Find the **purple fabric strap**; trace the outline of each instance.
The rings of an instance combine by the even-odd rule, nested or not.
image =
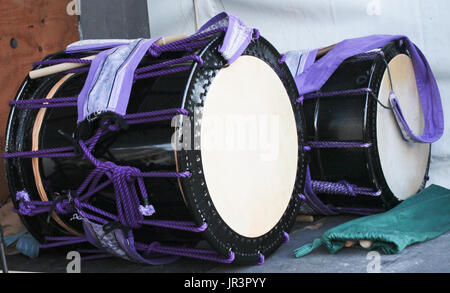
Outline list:
[[[252,40],[254,34],[259,35],[257,31],[248,27],[239,19],[233,15],[225,12],[222,12],[217,15],[211,19],[200,28],[196,34],[204,32],[221,27],[226,27],[226,31],[222,45],[219,47],[219,51],[225,59],[230,64],[236,60],[244,51]]]
[[[406,36],[396,35],[373,35],[371,36],[345,40],[339,43],[324,56],[304,71],[295,77],[295,79],[300,96],[304,96],[322,89],[321,88],[340,65],[347,59],[353,56],[367,52],[381,47],[392,41],[401,39],[405,42],[412,59],[419,95],[425,122],[425,126],[422,135],[417,135],[412,132],[402,114],[398,101],[394,94],[390,100],[396,117],[403,130],[405,140],[423,143],[431,143],[436,141],[442,136],[444,128],[443,111],[439,92],[436,81],[429,65],[426,59],[422,53]]]

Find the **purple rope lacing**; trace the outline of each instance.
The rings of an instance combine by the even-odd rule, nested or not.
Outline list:
[[[60,59],[54,59],[38,61],[34,63],[34,66],[43,65],[53,65],[63,63],[77,63],[90,65],[92,62],[92,60],[88,60],[79,58],[64,58]]]
[[[358,187],[357,185],[351,184],[344,180],[340,181],[336,183],[324,181],[311,180],[312,187],[314,192],[318,193],[333,194],[337,195],[342,194],[344,195],[355,196],[359,194],[364,195],[374,196],[375,197],[381,195],[381,190],[374,191],[372,188],[364,187]]]
[[[51,243],[41,244],[38,246],[41,248],[49,248],[56,247],[64,245],[70,245],[82,243],[88,242],[87,241],[85,237],[67,236],[61,236],[59,237],[45,237],[46,242],[50,242]]]
[[[297,102],[302,103],[303,103],[304,100],[311,99],[327,97],[346,96],[353,96],[362,95],[368,93],[372,93],[372,89],[368,88],[361,88],[357,89],[353,89],[337,91],[323,92],[318,92],[306,94],[297,99]]]
[[[307,144],[312,148],[367,148],[371,147],[372,143],[352,142],[346,142],[326,141],[311,141]]]
[[[353,63],[363,61],[371,61],[375,59],[382,51],[374,51],[372,52],[368,52],[356,55],[345,60],[344,62],[347,63]]]
[[[155,43],[150,46],[149,50],[149,54],[154,57],[158,57],[161,53],[172,51],[172,52],[181,51],[191,51],[204,46],[205,45],[210,42],[209,36],[220,32],[224,32],[228,29],[224,27],[220,27],[201,33],[195,34],[187,38],[170,43],[163,45],[159,45]]]
[[[343,180],[336,183],[325,181],[321,181],[311,180],[311,187],[314,194],[321,193],[326,194],[347,195],[351,196],[362,195],[366,195],[376,197],[381,195],[381,190],[373,190],[372,188],[364,187],[360,187]],[[342,213],[349,213],[363,215],[367,215],[385,211],[381,209],[367,208],[337,207],[325,205],[317,196],[314,200],[327,209],[331,213],[335,214]],[[371,147],[366,145],[363,143],[358,143],[347,145],[344,142],[340,147]],[[318,147],[336,147],[333,143],[330,145],[327,144],[331,142],[319,142]],[[301,200],[308,201],[304,194],[297,194]],[[309,151],[313,148],[305,146],[304,151]],[[309,142],[310,146],[313,142]],[[338,145],[342,143],[339,141]]]
[[[41,108],[62,107],[68,107],[77,106],[77,97],[58,97],[60,98],[44,99],[22,100],[18,100],[12,101],[8,104],[11,106],[16,106],[16,108],[23,109]]]
[[[261,253],[259,253],[259,260],[257,264],[258,265],[263,265],[265,261],[265,256]]]
[[[188,115],[188,113],[185,109],[177,108],[171,109],[159,110],[148,112],[130,114],[124,115],[123,118],[130,124],[146,123],[149,122],[165,120],[170,120],[174,117],[179,114],[184,115]],[[70,146],[66,147],[62,147],[38,150],[36,151],[28,151],[12,153],[6,153],[2,154],[2,158],[14,158],[18,157],[27,158],[37,158],[46,157],[50,158],[63,157],[71,157],[78,156],[73,152],[74,148]],[[102,133],[97,132],[96,136],[93,137],[85,142],[88,146],[89,144],[91,151],[95,145],[96,141],[98,140]],[[114,125],[110,125],[109,130],[115,131],[119,129]],[[15,101],[18,102],[25,102],[29,100],[25,100],[23,101]]]
[[[229,256],[228,258],[224,258],[215,251],[206,249],[201,249],[178,247],[174,247],[164,246],[156,241],[148,245],[139,243],[135,243],[136,249],[140,251],[144,251],[147,255],[152,252],[180,256],[188,257],[217,262],[224,263],[230,263],[234,261],[235,257],[234,252],[230,250]]]
[[[105,224],[111,221],[119,221],[126,226],[132,228],[137,228],[143,225],[150,225],[159,227],[200,233],[206,230],[208,226],[205,222],[201,226],[197,226],[192,222],[153,220],[144,219],[139,207],[138,190],[144,203],[148,205],[148,195],[143,181],[143,177],[169,177],[184,178],[190,176],[190,172],[142,172],[135,167],[119,166],[111,162],[103,162],[95,158],[91,152],[100,137],[106,131],[110,131],[110,126],[99,130],[87,143],[79,140],[79,145],[85,157],[94,164],[95,168],[75,192],[81,196],[70,199],[65,199],[46,202],[38,201],[31,201],[27,193],[23,191],[17,193],[17,199],[19,207],[18,212],[25,215],[31,216],[52,211],[52,207],[56,213],[63,214],[74,212],[74,207],[81,216],[98,223]],[[212,261],[228,263],[234,261],[234,253],[230,251],[230,258],[224,259],[214,251],[169,247],[153,244],[145,249],[160,253],[181,256],[193,257]],[[97,192],[110,184],[114,185],[115,193],[122,195],[116,197],[116,204],[118,216],[108,213],[85,202]],[[126,120],[144,124],[149,115],[181,114],[188,115],[187,111],[183,109],[169,109],[150,112],[125,115]],[[60,238],[46,238],[49,243],[40,246],[46,248],[86,242],[85,238]],[[54,151],[69,151],[71,147],[48,150],[43,150],[32,152],[22,152],[20,156],[33,157],[55,155]],[[86,258],[106,257],[108,254],[101,253],[95,256],[90,256]],[[101,178],[106,176],[107,180],[99,184]]]

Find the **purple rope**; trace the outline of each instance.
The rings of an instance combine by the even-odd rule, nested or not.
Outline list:
[[[263,265],[265,261],[265,258],[263,254],[261,253],[259,253],[259,260],[257,264],[258,265]]]
[[[361,208],[343,207],[332,207],[333,210],[339,213],[346,213],[360,215],[364,216],[384,212],[386,211],[384,209],[368,208]]]
[[[283,230],[283,235],[285,238],[284,244],[285,243],[289,242],[290,238],[288,233],[284,231]]]
[[[160,69],[164,67],[186,62],[191,60],[196,62],[201,66],[203,65],[203,61],[201,57],[196,55],[189,55],[191,56],[186,56],[168,61],[140,68],[135,71],[136,74],[139,74],[157,69]]]
[[[97,254],[88,256],[81,257],[81,261],[91,260],[98,259],[110,258],[114,256],[113,255],[106,253],[101,253]]]
[[[181,222],[175,221],[153,220],[144,220],[140,223],[147,225],[162,227],[173,229],[188,231],[193,232],[202,232],[206,230],[208,226],[207,223],[203,223],[202,225],[198,227],[192,222]]]
[[[379,54],[379,52],[366,52],[349,58],[344,61],[346,63],[351,63],[363,61],[371,61],[375,59]]]
[[[137,249],[146,251],[147,253],[154,252],[165,254],[180,256],[196,258],[211,261],[225,263],[229,263],[234,262],[235,256],[234,252],[230,251],[230,256],[226,259],[221,256],[215,251],[203,249],[183,248],[163,246],[158,242],[154,242],[149,245],[145,245],[137,243],[135,244]]]
[[[359,187],[355,185],[349,183],[343,180],[339,182],[335,183],[324,181],[320,181],[312,180],[311,182],[314,193],[337,194],[335,195],[341,194],[345,195],[356,196],[357,194],[373,196],[375,197],[381,195],[381,190],[373,191],[372,188],[363,187]]]
[[[150,78],[152,77],[166,75],[175,73],[185,71],[190,69],[190,66],[181,66],[179,67],[171,68],[158,71],[141,74],[135,74],[135,78],[136,80]]]
[[[51,65],[63,63],[72,63],[91,64],[92,62],[92,60],[87,60],[79,58],[63,58],[61,59],[54,59],[48,60],[38,61],[34,63],[34,66],[43,65]]]
[[[156,44],[154,44],[150,47],[149,52],[152,56],[156,57],[160,55],[161,53],[171,51],[191,51],[195,49],[203,46],[210,42],[210,39],[204,39],[204,38],[217,33],[226,31],[226,27],[218,27],[220,28],[213,29],[203,33],[195,34],[191,36],[184,39],[160,46]]]
[[[319,92],[307,94],[297,99],[297,102],[302,103],[303,103],[303,101],[307,99],[311,99],[327,97],[345,96],[349,96],[362,95],[368,93],[372,93],[372,90],[369,88],[360,88],[358,89],[354,89],[338,91],[324,92]]]
[[[73,147],[59,147],[57,148],[46,149],[35,151],[30,151],[11,153],[6,153],[2,154],[3,159],[4,158],[12,158],[21,157],[28,158],[49,157],[68,157],[75,156],[75,154],[73,153],[64,153],[66,152],[73,151]]]
[[[39,247],[42,248],[51,248],[60,246],[69,245],[87,242],[87,239],[83,237],[45,237],[46,242],[47,241],[55,241],[54,243],[40,244]]]
[[[68,107],[77,106],[77,97],[63,97],[59,98],[45,99],[23,100],[18,100],[12,101],[8,104],[11,106],[15,106],[20,109],[44,108],[59,107]]]
[[[325,141],[311,141],[307,144],[312,148],[367,148],[371,147],[372,143],[352,142],[345,142]]]
[[[128,119],[146,118],[147,117],[158,116],[162,115],[175,114],[189,115],[189,113],[187,110],[180,108],[174,108],[172,109],[168,109],[160,110],[149,112],[138,113],[132,114],[127,114],[123,116],[123,118]]]
[[[88,72],[90,69],[90,67],[82,67],[78,68],[72,69],[65,71],[65,74],[75,73],[79,73]]]

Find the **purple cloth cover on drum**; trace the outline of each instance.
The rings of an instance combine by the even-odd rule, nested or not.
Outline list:
[[[124,40],[118,41],[116,40],[92,42],[78,42],[68,46],[67,52],[76,52],[109,48],[111,49],[100,52],[93,61],[90,67],[87,79],[78,99],[78,123],[88,118],[92,119],[103,112],[114,112],[120,115],[125,115],[137,66],[153,44],[158,40],[158,38],[148,39]],[[195,35],[222,27],[227,27],[222,45],[219,47],[219,51],[227,62],[231,63],[239,57],[251,41],[254,30],[248,27],[241,21],[233,15],[224,12],[217,15],[200,28]]]
[[[408,142],[431,143],[436,141],[442,136],[444,129],[444,124],[443,111],[439,92],[435,78],[429,65],[426,59],[422,53],[406,36],[396,35],[373,35],[371,36],[344,40],[336,45],[324,56],[316,62],[312,64],[302,72],[294,77],[299,91],[300,96],[318,91],[326,82],[344,60],[350,57],[376,49],[385,45],[389,42],[402,39],[405,42],[412,59],[421,104],[425,122],[424,130],[421,136],[412,132],[402,114],[398,101],[392,92],[390,99],[393,111],[402,131],[403,136]],[[313,51],[309,54],[316,54],[317,51]]]
[[[108,253],[127,260],[131,260],[138,263],[157,265],[170,263],[179,259],[179,256],[160,256],[153,258],[143,258],[136,250],[133,237],[127,237],[124,231],[118,228],[106,233],[103,229],[104,226],[92,222],[85,218],[83,220],[83,227],[85,232],[85,236],[88,242],[100,249],[104,249]]]
[[[92,62],[87,79],[83,88],[78,97],[78,123],[82,122],[83,120],[92,115],[96,115],[106,111],[111,111],[121,115],[125,115],[134,79],[134,73],[142,59],[150,47],[157,39],[156,38],[148,40],[139,39],[131,41],[130,44],[120,46],[101,52]]]

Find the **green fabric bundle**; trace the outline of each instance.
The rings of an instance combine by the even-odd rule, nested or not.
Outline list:
[[[323,244],[328,248],[329,252],[333,254],[343,248],[346,241],[351,241],[368,240],[373,241],[372,246],[366,250],[378,249],[387,254],[395,254],[400,252],[406,247],[415,243],[423,242],[437,237],[449,231],[450,229],[450,190],[444,188],[436,185],[432,185],[419,193],[407,199],[389,211],[379,214],[359,218],[345,223],[331,229],[324,233],[321,238],[315,239],[312,244],[308,244],[299,248],[294,251],[296,257],[300,257],[309,253],[314,249]]]

